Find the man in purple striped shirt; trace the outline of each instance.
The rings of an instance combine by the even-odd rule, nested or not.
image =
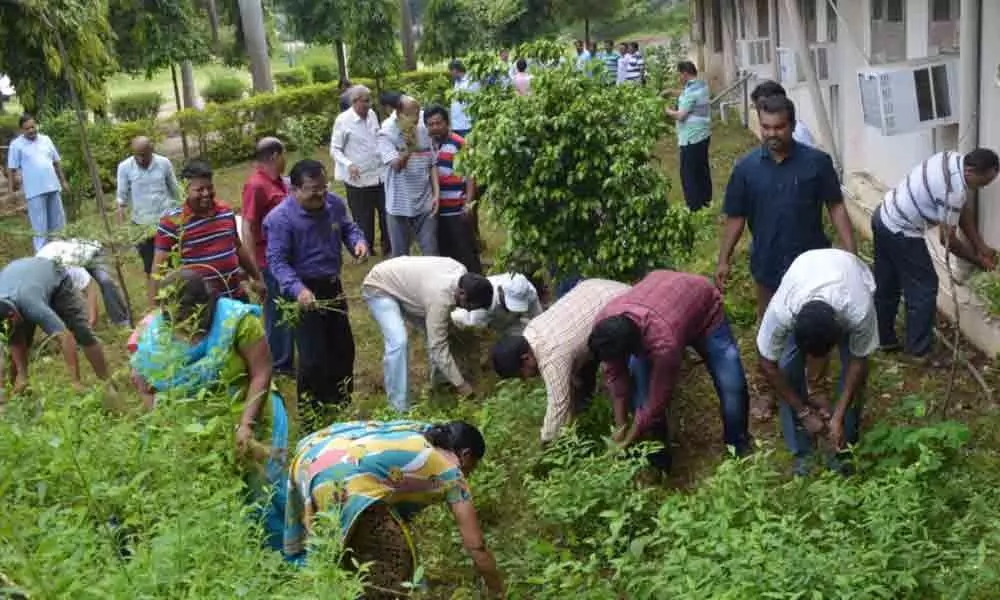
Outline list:
[[[355,348],[340,277],[342,262],[340,245],[344,244],[356,259],[368,256],[369,248],[360,227],[348,217],[345,200],[327,191],[327,178],[323,165],[316,160],[301,160],[290,171],[291,194],[270,212],[263,222],[267,240],[267,262],[284,297],[297,300],[300,310],[297,321],[296,337],[299,356],[297,379],[299,406],[311,406],[314,411],[311,421],[319,425],[324,406],[348,402],[351,396]]]

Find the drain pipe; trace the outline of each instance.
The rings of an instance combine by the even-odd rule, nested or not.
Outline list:
[[[979,146],[981,95],[981,76],[982,26],[981,22],[982,0],[962,0],[960,7],[960,34],[961,40],[959,62],[959,82],[960,86],[959,97],[959,128],[958,151],[965,154]],[[972,202],[978,222],[980,217],[977,189],[966,201]]]
[[[818,117],[821,133],[829,145],[831,158],[838,173],[842,173],[842,163],[840,154],[833,131],[831,121],[823,99],[822,91],[805,37],[805,28],[799,8],[797,0],[784,0],[784,6],[791,24],[790,31],[791,42],[794,49],[799,67],[804,69],[809,90],[815,112]]]

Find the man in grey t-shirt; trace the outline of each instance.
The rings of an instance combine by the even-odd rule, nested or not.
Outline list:
[[[35,327],[39,326],[49,335],[57,335],[60,339],[63,356],[70,373],[71,383],[77,391],[82,389],[76,346],[80,345],[98,377],[107,381],[109,374],[102,348],[89,326],[82,300],[65,270],[54,261],[39,257],[28,257],[12,261],[0,273],[0,321],[3,325],[14,365],[14,394],[24,391],[28,383],[28,357]],[[0,361],[0,381],[4,380],[1,374],[5,361]]]

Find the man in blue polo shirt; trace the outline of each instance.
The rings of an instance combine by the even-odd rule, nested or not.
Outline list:
[[[746,226],[751,231],[750,271],[756,285],[758,321],[764,312],[787,269],[798,256],[806,251],[830,247],[830,241],[823,230],[823,210],[825,206],[834,227],[842,249],[855,253],[853,229],[844,203],[838,175],[828,153],[794,141],[795,105],[787,97],[777,95],[760,99],[756,107],[760,118],[762,146],[749,152],[736,163],[726,189],[723,211],[727,216],[716,271],[716,284],[724,291],[730,270],[733,252]],[[759,398],[752,412],[758,420],[767,420],[773,412],[770,398]]]

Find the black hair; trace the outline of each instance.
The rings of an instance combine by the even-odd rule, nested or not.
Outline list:
[[[698,70],[694,63],[690,61],[679,61],[676,66],[678,72],[693,76],[698,76]]]
[[[524,58],[520,58],[516,61],[515,66],[518,72],[522,72],[526,71],[527,67],[527,62]]]
[[[463,451],[467,451],[478,460],[483,458],[487,449],[482,433],[475,426],[463,421],[453,421],[433,425],[424,432],[425,439],[435,447],[457,453]]]
[[[202,178],[212,180],[213,176],[213,171],[211,166],[205,159],[196,158],[187,162],[181,170],[181,178],[187,180],[198,178]]]
[[[501,379],[520,377],[523,356],[531,351],[528,341],[522,335],[507,335],[498,341],[491,350],[491,361],[495,372]]]
[[[32,114],[25,112],[20,115],[19,120],[19,127],[23,127],[25,123],[32,120],[36,120]]]
[[[637,51],[639,50],[639,44],[636,42],[630,42],[629,45],[630,49]]]
[[[462,275],[459,281],[459,288],[464,291],[467,308],[470,310],[482,309],[490,307],[493,301],[494,290],[492,285],[488,279],[481,275],[473,273],[467,273]]]
[[[815,357],[827,355],[843,336],[843,331],[836,318],[836,313],[830,305],[820,300],[814,300],[804,304],[796,316],[793,330],[793,334],[797,345],[806,355]]]
[[[8,299],[0,299],[0,322],[6,321],[16,315],[18,311],[14,303]]]
[[[388,90],[380,93],[379,100],[380,105],[392,107],[394,109],[399,110],[403,94],[397,91]]]
[[[980,174],[985,174],[994,171],[1000,170],[1000,158],[993,150],[986,148],[977,148],[964,155],[963,167],[969,169],[975,173]]]
[[[464,65],[461,61],[456,59],[457,60],[452,60],[449,64],[449,70],[459,71],[457,72],[465,73],[466,69]]]
[[[779,83],[772,80],[767,80],[755,86],[755,87],[751,93],[750,98],[751,102],[756,105],[760,99],[775,96],[787,96],[787,90]]]
[[[624,359],[638,351],[641,345],[641,331],[636,323],[624,315],[617,315],[603,319],[595,325],[588,339],[588,348],[595,358],[601,362]]]
[[[429,121],[431,117],[436,115],[441,117],[445,123],[450,123],[450,117],[447,109],[438,104],[432,104],[423,110],[424,115],[424,121],[425,125]]]
[[[275,138],[262,146],[257,146],[255,154],[255,159],[258,161],[267,161],[278,155],[284,153],[285,149],[284,144],[279,140]]]
[[[324,178],[325,168],[321,162],[311,159],[306,159],[298,161],[294,164],[289,174],[291,185],[297,188],[301,188],[306,178],[315,180]]]
[[[182,323],[198,313],[196,324],[199,332],[206,332],[210,329],[217,301],[217,297],[211,290],[201,273],[195,268],[183,268],[170,274],[164,278],[159,287],[164,291],[167,308],[163,314],[166,319],[175,323]]]
[[[794,103],[786,96],[779,96],[769,96],[760,98],[756,105],[758,112],[773,115],[783,113],[787,116],[789,123],[793,126],[796,122],[796,111]]]

